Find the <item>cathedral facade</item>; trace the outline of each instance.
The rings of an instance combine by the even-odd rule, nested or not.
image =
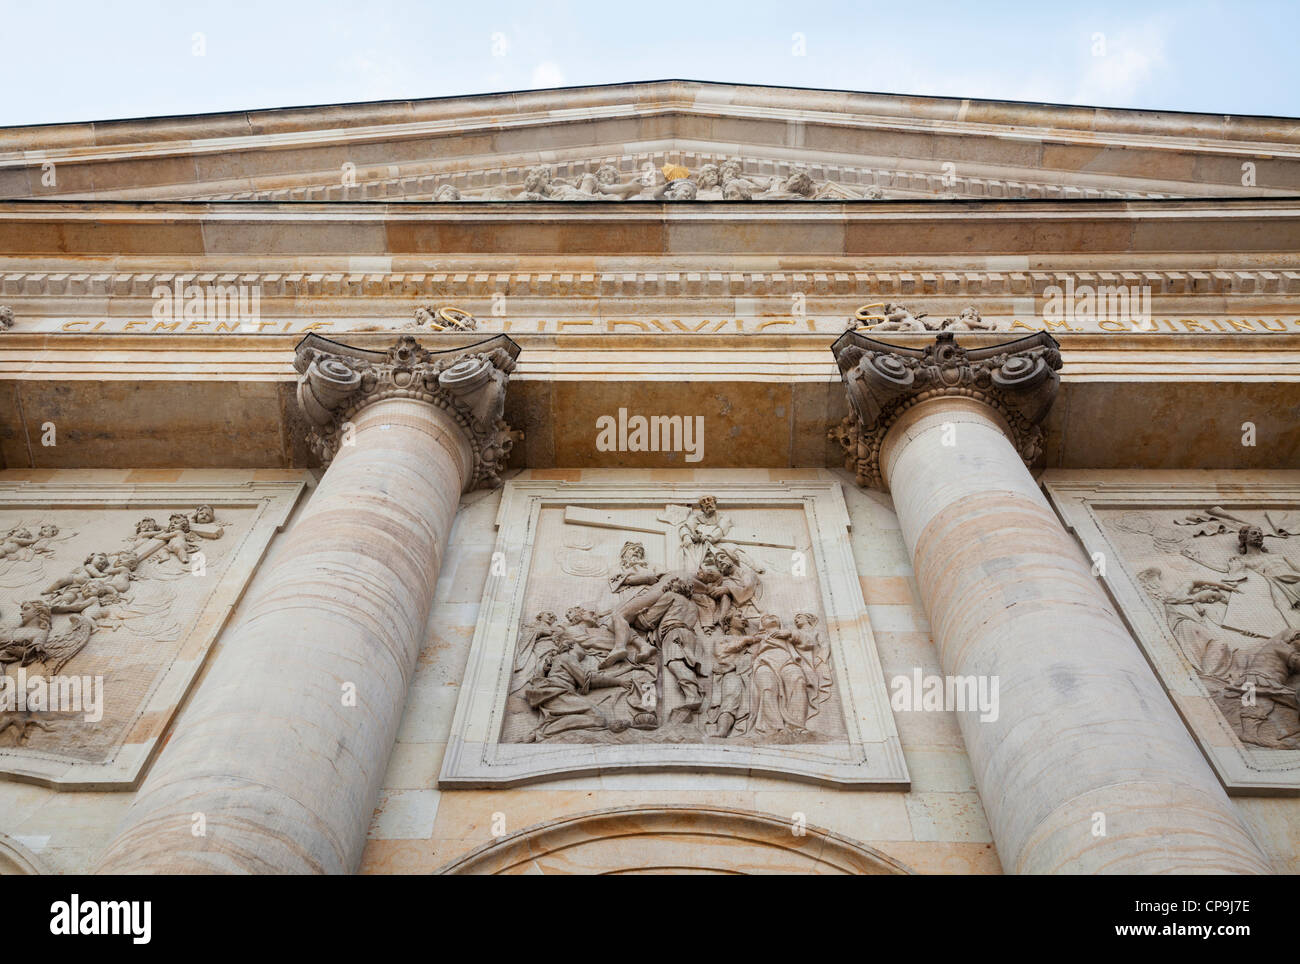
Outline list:
[[[589,88],[0,129],[0,873],[1297,873],[1300,861],[1300,137],[1292,120],[663,81]]]

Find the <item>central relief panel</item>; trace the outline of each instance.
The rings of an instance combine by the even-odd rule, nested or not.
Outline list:
[[[688,768],[779,773],[830,783],[903,786],[907,778],[847,539],[848,520],[837,481],[638,486],[615,483],[516,482],[507,486],[498,523],[500,536],[440,785],[496,785],[543,777],[628,769]]]

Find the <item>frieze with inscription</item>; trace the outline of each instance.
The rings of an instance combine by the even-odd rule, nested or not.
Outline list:
[[[99,335],[146,334],[282,335],[320,332],[409,331],[456,334],[472,331],[487,334],[621,334],[636,333],[677,335],[710,334],[840,334],[847,326],[844,314],[770,315],[650,315],[626,314],[591,316],[492,315],[489,303],[472,315],[469,310],[419,307],[394,318],[349,317],[302,319],[296,311],[293,317],[274,317],[265,311],[259,321],[199,320],[184,322],[160,322],[147,318],[25,318],[9,332],[62,332]],[[1300,316],[1155,316],[1148,320],[1113,318],[1069,319],[981,313],[976,309],[962,309],[951,316],[948,311],[930,316],[914,305],[919,328],[905,324],[875,328],[882,332],[931,332],[936,330],[1071,333],[1165,336],[1195,334],[1266,335],[1300,333]],[[855,316],[849,317],[847,328],[874,328],[871,318],[861,321]],[[866,316],[878,310],[866,304]],[[974,310],[979,318],[960,316]]]

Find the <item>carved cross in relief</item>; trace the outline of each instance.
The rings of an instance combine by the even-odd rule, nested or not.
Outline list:
[[[656,524],[626,517],[614,510],[589,508],[578,506],[566,506],[564,517],[566,524],[660,535],[664,540],[664,560],[669,567],[676,570],[691,568],[691,544],[679,536],[693,510],[686,505],[668,504],[656,517]],[[752,527],[728,525],[723,541],[738,546],[764,547],[792,550],[797,549],[793,539],[787,534],[760,533]]]

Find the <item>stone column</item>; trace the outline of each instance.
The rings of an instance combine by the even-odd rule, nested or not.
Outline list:
[[[97,868],[103,873],[346,873],[357,868],[429,616],[444,549],[462,490],[496,481],[514,438],[502,417],[506,381],[519,349],[504,336],[463,349],[431,354],[406,335],[388,353],[357,350],[312,335],[297,348],[298,400],[312,427],[309,442],[329,464],[316,491],[263,572],[241,622],[225,634],[211,666]]]
[[[1039,453],[1042,421],[1057,391],[1061,361],[1055,341],[1046,333],[986,348],[964,349],[946,332],[925,349],[897,348],[850,331],[833,347],[854,412],[837,431],[862,484],[889,488],[945,674],[998,680],[998,718],[982,722],[980,712],[960,712],[957,717],[1004,870],[1018,873],[1269,873],[1269,866],[1090,568],[1091,562],[1054,514],[1026,465]]]

